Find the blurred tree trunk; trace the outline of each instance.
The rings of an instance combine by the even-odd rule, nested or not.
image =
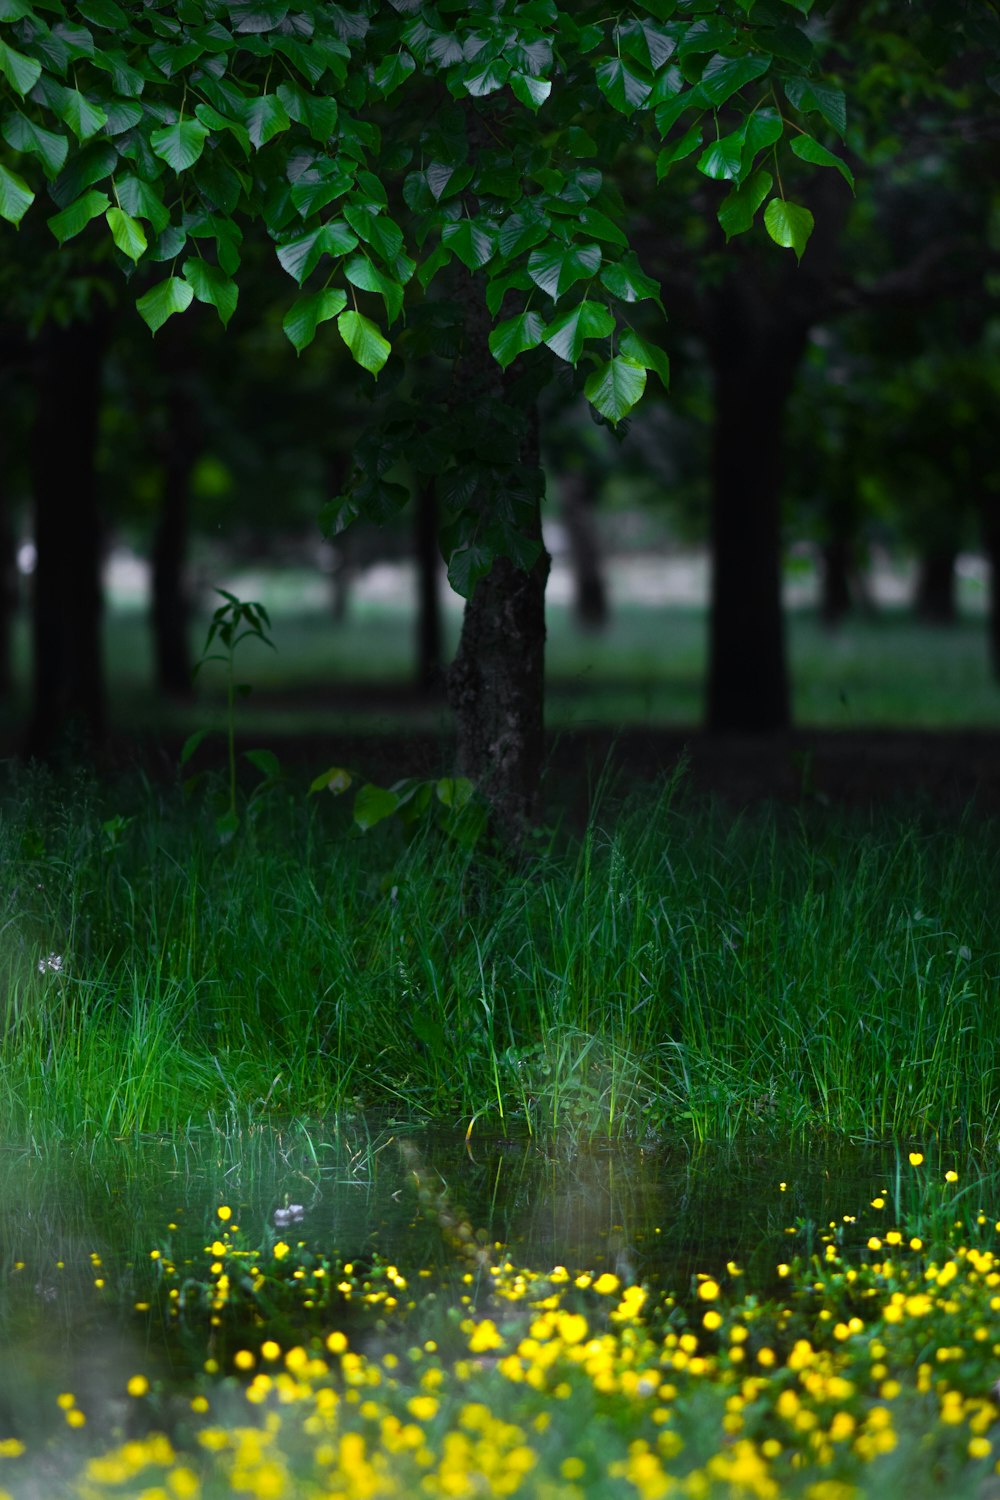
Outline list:
[[[104,737],[106,708],[101,639],[102,593],[101,566],[102,535],[95,458],[108,319],[97,317],[63,327],[47,324],[36,345],[35,385],[36,409],[32,436],[31,467],[37,559],[33,582],[33,705],[26,743],[28,755],[48,759],[61,748],[79,752],[98,746]]]
[[[465,606],[460,641],[447,678],[448,698],[456,718],[458,771],[475,782],[490,803],[494,830],[504,842],[516,847],[529,826],[540,821],[543,748],[544,656],[545,630],[544,598],[549,566],[548,555],[542,547],[536,563],[526,572],[502,555],[495,558],[489,574],[479,580]],[[491,324],[481,287],[465,276],[456,285],[463,307],[465,350],[457,364],[455,384],[463,403],[486,423],[504,402],[504,380],[486,342]],[[530,408],[519,460],[524,469],[537,473],[541,467],[537,407]],[[542,546],[540,500],[535,498],[524,533]]]
[[[594,520],[594,495],[585,472],[569,470],[560,475],[558,486],[562,519],[566,529],[574,586],[574,612],[578,625],[589,630],[601,630],[607,625],[609,616],[607,592],[597,531]]]
[[[820,613],[823,624],[829,629],[837,629],[849,614],[852,606],[851,587],[851,576],[853,569],[853,545],[848,535],[833,536],[823,543],[821,549],[822,567]]]
[[[420,486],[416,498],[414,532],[414,547],[417,575],[418,608],[416,641],[417,649],[416,675],[418,688],[424,694],[432,693],[443,684],[443,630],[440,579],[441,556],[438,541],[438,512],[435,481],[432,477]]]
[[[711,346],[715,397],[713,440],[711,539],[713,563],[709,640],[708,727],[712,732],[769,732],[786,728],[791,718],[781,593],[781,456],[787,400],[805,345],[807,325],[793,316],[741,256],[716,296]]]
[[[12,514],[9,481],[11,470],[10,456],[3,441],[4,433],[0,428],[0,700],[9,697],[13,686],[13,628],[18,597],[17,542]]]
[[[1000,495],[983,494],[980,504],[980,518],[983,548],[989,565],[987,632],[991,668],[994,677],[1000,682]]]
[[[958,620],[956,567],[957,547],[944,545],[928,548],[919,559],[914,605],[916,616],[924,623],[935,625],[952,625]]]
[[[190,387],[191,373],[178,330],[166,329],[161,337],[161,364],[168,379],[165,426],[159,445],[164,478],[160,513],[153,541],[151,614],[157,687],[162,695],[183,700],[192,696],[192,658],[190,640],[190,602],[185,572],[188,552],[191,477],[200,452],[201,439],[197,397]]]

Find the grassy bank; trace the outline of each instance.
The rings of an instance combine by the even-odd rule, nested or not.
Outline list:
[[[432,828],[407,845],[391,825],[357,836],[345,805],[278,788],[231,843],[220,846],[210,813],[176,793],[138,785],[99,790],[81,778],[62,783],[21,773],[8,783],[0,826],[4,1030],[0,1047],[0,1128],[19,1135],[84,1137],[176,1128],[230,1110],[318,1116],[340,1106],[388,1108],[489,1129],[638,1137],[676,1129],[695,1139],[729,1138],[749,1128],[900,1139],[940,1132],[993,1140],[1000,1129],[1000,1074],[994,1045],[1000,939],[995,908],[1000,842],[996,828],[970,814],[956,826],[890,812],[864,818],[819,808],[764,809],[736,818],[687,795],[682,781],[640,791],[624,808],[599,807],[584,839],[552,837],[530,866],[512,873],[460,848]]]

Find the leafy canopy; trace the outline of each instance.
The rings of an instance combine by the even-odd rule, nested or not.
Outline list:
[[[665,374],[663,353],[637,337],[623,343],[633,304],[659,296],[631,250],[612,170],[623,145],[653,148],[658,179],[696,150],[700,171],[728,186],[719,211],[727,235],[746,231],[766,200],[765,224],[775,242],[800,254],[809,232],[809,213],[772,191],[781,174],[763,170],[791,130],[791,147],[803,161],[848,169],[810,133],[816,122],[843,136],[845,96],[816,77],[807,20],[812,0],[660,0],[612,6],[551,0],[313,3],[289,0],[0,0],[0,215],[17,226],[44,190],[51,203],[47,224],[61,246],[103,219],[123,270],[144,279],[136,306],[153,331],[197,299],[228,322],[237,305],[243,231],[251,220],[264,224],[281,266],[299,290],[284,316],[285,331],[298,351],[309,345],[322,322],[333,322],[356,362],[376,376],[391,354],[391,333],[415,284],[423,291],[451,261],[479,274],[494,321],[491,351],[504,368],[526,350],[545,345],[558,360],[594,365],[584,389],[601,414],[617,423],[640,397],[649,370]],[[488,145],[471,150],[462,105],[486,119]]]

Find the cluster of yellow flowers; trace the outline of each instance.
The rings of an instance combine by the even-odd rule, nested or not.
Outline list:
[[[227,1357],[227,1370],[208,1360],[208,1377],[170,1433],[119,1441],[87,1454],[86,1403],[68,1393],[58,1397],[67,1425],[59,1461],[59,1493],[85,1500],[184,1500],[384,1500],[524,1496],[534,1500],[588,1500],[592,1496],[637,1496],[641,1500],[855,1500],[883,1492],[981,1496],[989,1474],[1000,1473],[1000,1412],[992,1390],[999,1361],[1000,1253],[990,1245],[1000,1226],[979,1215],[979,1245],[958,1239],[928,1251],[922,1234],[884,1223],[885,1197],[872,1200],[878,1231],[867,1235],[851,1215],[826,1227],[818,1253],[777,1267],[777,1298],[746,1291],[740,1266],[698,1276],[684,1298],[561,1266],[542,1274],[502,1261],[485,1269],[441,1318],[440,1337],[408,1341],[404,1304],[395,1336],[361,1337],[357,1348],[340,1329],[284,1348],[274,1337],[252,1340]],[[11,1438],[0,1443],[0,1500],[38,1493],[38,1456]],[[207,1246],[213,1318],[222,1312],[241,1252],[228,1231]],[[389,1266],[375,1290],[378,1316],[408,1287],[405,1276]],[[140,1373],[123,1387],[137,1410],[152,1414],[157,1393]],[[270,1254],[294,1275],[295,1250],[279,1241]],[[250,1256],[238,1275],[265,1276],[260,1256]],[[344,1268],[342,1296],[366,1286]]]

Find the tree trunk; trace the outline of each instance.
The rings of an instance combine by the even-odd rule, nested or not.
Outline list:
[[[424,695],[436,691],[443,683],[443,634],[440,589],[440,566],[441,558],[437,535],[438,520],[435,483],[431,478],[420,487],[416,502],[414,536],[414,548],[417,571],[418,606],[417,629],[417,661],[416,672],[418,688]]]
[[[957,601],[957,579],[955,569],[957,549],[949,546],[939,546],[926,550],[920,559],[914,606],[918,619],[925,623],[938,626],[955,624],[958,618]]]
[[[456,717],[458,770],[474,782],[491,804],[493,829],[503,842],[515,847],[541,815],[540,785],[543,754],[544,656],[545,629],[544,596],[550,561],[542,543],[540,498],[537,492],[520,532],[541,547],[536,563],[525,572],[505,556],[496,556],[489,574],[479,580],[465,606],[459,647],[448,673],[448,698]],[[491,323],[481,284],[463,276],[456,289],[463,310],[464,348],[455,370],[456,401],[472,416],[472,428],[496,422],[496,412],[512,398],[487,344]],[[519,459],[521,468],[536,475],[541,471],[537,406],[528,410]],[[491,520],[489,495],[473,497],[472,506],[481,510],[484,529]],[[511,483],[516,482],[515,465],[509,465]]]
[[[983,548],[989,565],[989,583],[987,629],[990,663],[994,678],[1000,681],[1000,496],[985,494],[980,502],[980,518]]]
[[[10,457],[3,445],[3,433],[0,431],[0,699],[9,698],[13,685],[13,626],[18,597],[17,548],[9,489]]]
[[[574,584],[574,614],[579,625],[586,630],[601,630],[607,625],[609,614],[606,584],[601,564],[600,548],[593,513],[593,495],[584,472],[569,471],[562,474],[559,481],[559,491],[562,519],[566,530]]]
[[[191,388],[192,372],[185,331],[178,327],[167,327],[159,338],[159,358],[168,383],[165,401],[166,421],[160,444],[163,484],[160,513],[153,540],[151,617],[157,689],[165,696],[182,700],[193,695],[190,635],[190,602],[185,574],[188,544],[191,476],[200,452],[200,428],[197,397]]]
[[[460,644],[448,675],[448,696],[457,720],[457,770],[475,782],[491,803],[498,832],[507,843],[516,844],[541,815],[540,783],[543,758],[544,646],[545,636],[544,595],[549,568],[549,556],[543,551],[531,571],[522,571],[504,556],[496,559],[488,576],[479,581],[465,607]],[[541,540],[540,508],[535,536]]]
[[[850,612],[852,603],[851,592],[851,576],[853,568],[853,545],[846,535],[836,535],[822,544],[822,570],[820,612],[823,624],[830,630],[838,629]]]
[[[61,748],[77,752],[97,746],[103,738],[106,707],[101,645],[101,535],[95,457],[106,328],[103,322],[88,319],[63,328],[48,324],[38,341],[35,386],[36,403],[31,459],[37,561],[33,581],[33,707],[27,739],[28,754],[47,759]]]
[[[791,315],[772,285],[758,278],[753,261],[734,265],[717,297],[711,347],[715,389],[711,537],[713,564],[709,635],[708,724],[709,731],[762,733],[784,730],[791,720],[781,592],[781,454],[786,406],[794,375],[804,351],[807,325]]]

